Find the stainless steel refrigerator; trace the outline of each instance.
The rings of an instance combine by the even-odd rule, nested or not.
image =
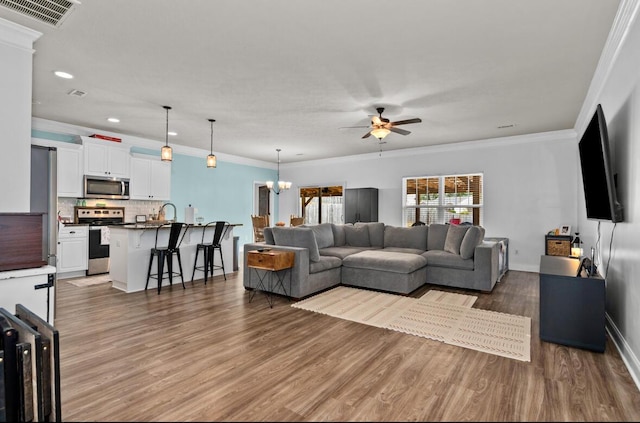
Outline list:
[[[55,147],[48,147],[31,145],[31,173],[30,212],[35,213],[43,213],[43,242],[42,249],[43,259],[51,266],[57,266],[58,213],[57,190],[57,151]],[[49,303],[50,289],[55,287],[55,273],[50,275],[48,283],[36,286],[36,292],[46,290],[47,316],[49,315]]]

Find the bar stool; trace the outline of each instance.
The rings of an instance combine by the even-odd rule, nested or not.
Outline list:
[[[193,283],[196,270],[204,271],[204,279],[206,284],[210,267],[209,260],[210,255],[209,251],[212,245],[211,241],[206,243],[204,239],[207,229],[215,226],[216,222],[209,222],[203,227],[202,231],[202,235],[201,242],[197,244],[191,280]],[[201,250],[203,251],[203,264],[200,266],[197,265],[198,261],[198,257]]]
[[[229,222],[223,221],[217,221],[215,226],[215,230],[213,239],[212,244],[209,250],[210,258],[209,256],[210,271],[213,278],[214,269],[221,269],[223,273],[224,279],[226,282],[226,275],[224,267],[224,263],[222,251],[222,240],[228,230],[230,226]],[[214,258],[216,249],[219,252],[221,263],[220,265],[214,265],[215,260]]]
[[[188,227],[184,223],[176,222],[159,226],[156,230],[155,243],[155,247],[151,249],[147,278],[145,286],[145,291],[149,283],[149,279],[153,278],[157,279],[157,286],[158,294],[160,294],[163,276],[167,275],[171,286],[173,277],[179,275],[182,281],[183,290],[185,289],[180,252],[180,245]],[[158,246],[158,234],[162,228],[170,228],[169,239],[166,247]],[[173,255],[177,256],[179,268],[179,272],[173,272]],[[151,273],[154,256],[157,258],[157,272],[153,274]],[[164,266],[165,260],[167,263],[167,270],[165,273]]]
[[[209,272],[213,278],[214,269],[222,269],[225,281],[226,279],[226,274],[224,270],[224,265],[221,247],[221,240],[226,233],[229,227],[229,223],[225,221],[213,221],[208,223],[203,227],[202,238],[201,242],[197,244],[196,252],[191,281],[193,282],[196,269],[204,272],[205,285],[207,282]],[[206,229],[213,227],[214,231],[212,241],[208,243],[204,241]],[[220,251],[221,265],[214,265],[214,256],[215,250]],[[203,264],[199,266],[197,264],[200,250],[203,250]]]

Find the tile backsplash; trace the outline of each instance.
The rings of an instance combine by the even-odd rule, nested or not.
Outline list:
[[[93,199],[84,199],[86,206],[96,206],[96,203],[103,203],[108,207],[125,207],[125,222],[135,222],[135,215],[147,215],[147,217],[154,212],[157,213],[159,209],[165,201],[131,200],[115,200]],[[78,199],[74,198],[68,198],[58,197],[58,208],[60,216],[65,219],[68,218],[73,220],[74,216],[74,208],[77,204]]]

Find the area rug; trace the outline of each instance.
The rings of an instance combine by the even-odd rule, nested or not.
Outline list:
[[[99,275],[82,278],[69,279],[67,282],[73,285],[78,287],[82,287],[96,285],[105,283],[109,283],[112,281],[108,273],[104,275]]]
[[[293,304],[292,307],[315,312],[360,323],[397,331],[483,352],[523,361],[530,361],[531,318],[526,317],[472,308],[477,298],[474,296],[431,290],[419,298],[415,298],[343,286],[340,286]]]

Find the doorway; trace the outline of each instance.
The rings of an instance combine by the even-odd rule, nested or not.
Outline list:
[[[332,223],[339,224],[344,223],[343,185],[334,185],[332,186],[308,186],[299,188],[299,203],[298,207],[299,215],[303,217],[306,224]]]
[[[271,192],[264,182],[254,182],[254,200],[253,215],[268,215],[270,224],[273,220],[272,217],[274,212],[273,208],[273,204]]]

